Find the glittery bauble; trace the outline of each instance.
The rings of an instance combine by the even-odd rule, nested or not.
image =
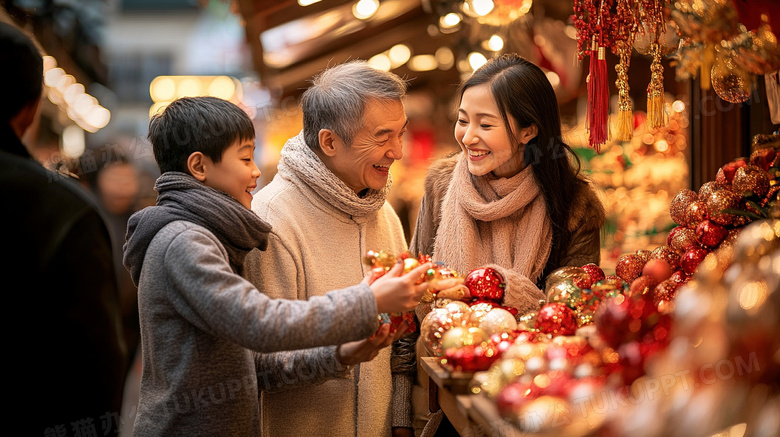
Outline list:
[[[636,251],[636,254],[638,258],[642,263],[646,263],[650,258],[651,252],[650,250],[642,249]]]
[[[729,213],[723,211],[726,209],[738,209],[740,204],[741,196],[729,190],[720,190],[711,194],[706,203],[708,214],[711,220],[716,223],[722,225],[733,225],[737,219],[736,215]]]
[[[478,327],[468,327],[458,326],[445,331],[442,337],[441,346],[443,351],[453,348],[459,348],[465,346],[480,344],[489,341],[489,335],[482,329]]]
[[[672,270],[677,270],[679,267],[679,263],[680,255],[675,252],[674,250],[667,246],[660,246],[656,248],[651,252],[650,259],[660,259],[664,260],[668,262]]]
[[[679,34],[685,39],[702,43],[719,43],[724,40],[729,40],[738,34],[739,15],[731,0],[677,0],[669,4],[671,8],[670,15],[671,20],[677,25]]]
[[[482,302],[470,306],[470,313],[467,322],[470,326],[479,326],[479,325],[487,314],[494,308],[494,305],[490,303]]]
[[[716,181],[708,181],[702,185],[699,189],[698,194],[698,201],[705,203],[705,209],[706,207],[706,202],[712,193],[723,188]]]
[[[679,286],[678,282],[670,278],[658,284],[654,290],[654,302],[656,305],[661,301],[671,301],[674,299],[677,290]]]
[[[445,358],[441,361],[443,365],[451,370],[469,373],[485,371],[501,356],[497,353],[494,345],[487,343],[480,343],[478,344],[467,345],[460,347],[447,349],[445,352]]]
[[[671,267],[667,261],[663,259],[650,259],[645,265],[642,272],[642,276],[647,276],[653,278],[657,284],[668,278],[672,273]]]
[[[468,288],[471,294],[472,298],[488,300],[499,302],[503,298],[504,290],[506,286],[502,277],[498,272],[491,268],[480,268],[472,270],[468,273],[463,284]]]
[[[589,274],[592,283],[599,282],[605,278],[605,273],[597,264],[593,263],[589,263],[581,267],[585,272]]]
[[[630,283],[635,279],[640,276],[644,265],[635,254],[624,254],[618,258],[615,269],[616,275],[626,282]]]
[[[701,201],[697,200],[692,202],[686,209],[685,214],[687,224],[689,228],[694,228],[698,223],[707,218],[706,204]]]
[[[547,302],[560,302],[565,304],[575,311],[582,305],[582,293],[580,288],[572,284],[570,280],[565,280],[558,283],[553,287],[547,290]]]
[[[769,148],[758,149],[752,152],[750,158],[750,163],[759,167],[768,172],[772,166],[775,159],[778,155],[774,148],[769,147]]]
[[[702,249],[693,249],[688,251],[682,256],[681,261],[681,267],[684,272],[688,275],[692,275],[700,263],[705,258],[709,251]]]
[[[443,355],[442,343],[442,339],[445,333],[452,328],[461,326],[462,319],[458,318],[453,319],[452,314],[446,308],[435,308],[426,315],[420,325],[420,336],[426,350],[433,356],[439,357]]]
[[[703,245],[712,248],[717,247],[723,240],[726,236],[728,232],[726,228],[710,220],[705,220],[698,225],[695,231],[696,236],[699,242]]]
[[[694,191],[687,189],[681,189],[672,201],[670,205],[670,214],[673,221],[679,225],[684,226],[687,224],[686,210],[692,202],[698,199],[698,195]]]
[[[738,169],[735,174],[732,184],[733,190],[737,193],[751,192],[757,196],[762,197],[768,192],[770,183],[769,177],[768,173],[761,168],[755,165],[747,165]]]
[[[592,297],[600,301],[613,297],[615,297],[628,291],[629,283],[615,275],[608,275],[602,280],[593,285],[591,291]]]
[[[546,304],[539,310],[535,322],[535,326],[539,331],[550,334],[563,335],[572,335],[576,332],[577,326],[577,322],[573,311],[567,305],[557,302]]]
[[[645,294],[652,291],[658,283],[653,277],[649,276],[640,276],[632,282],[630,286],[628,295],[631,296]]]
[[[547,294],[549,294],[551,288],[562,282],[568,282],[582,289],[591,288],[592,280],[589,274],[582,268],[574,266],[565,266],[555,270],[548,275],[545,282],[545,289]]]
[[[499,308],[493,308],[483,319],[479,326],[481,328],[490,335],[492,334],[511,331],[517,329],[517,322],[514,316],[509,311]]]
[[[455,319],[466,320],[471,310],[470,306],[465,302],[453,300],[442,307],[452,314]],[[463,315],[459,315],[455,313],[463,313]]]
[[[670,241],[669,247],[680,254],[690,249],[700,247],[699,243],[696,236],[696,232],[694,229],[686,228],[682,228],[674,233]]]
[[[725,249],[734,247],[741,229],[742,228],[738,228],[729,230],[726,236],[720,244],[719,249]]]

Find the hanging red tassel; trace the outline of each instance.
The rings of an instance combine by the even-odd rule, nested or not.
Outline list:
[[[594,36],[589,66],[590,70],[588,81],[588,116],[589,138],[589,145],[595,149],[597,153],[600,153],[600,146],[606,144],[608,137],[608,122],[609,100],[607,68],[605,56],[605,48],[596,43]]]

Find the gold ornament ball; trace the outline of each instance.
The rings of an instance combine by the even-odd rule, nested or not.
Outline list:
[[[530,331],[535,329],[534,325],[538,312],[539,311],[531,311],[517,317],[518,325],[518,329],[521,329]]]
[[[693,229],[702,221],[706,219],[706,204],[699,200],[695,200],[686,208],[685,215],[688,227]]]
[[[727,189],[722,189],[712,193],[706,203],[707,212],[711,220],[721,225],[734,225],[738,216],[722,211],[726,209],[738,209],[741,197],[741,196]]]
[[[690,204],[698,199],[697,193],[689,189],[681,189],[672,201],[670,205],[670,214],[673,221],[679,225],[683,226],[687,225],[686,210]]]
[[[723,60],[713,65],[711,72],[711,80],[712,88],[721,99],[731,103],[742,103],[750,99],[751,95],[751,87],[753,76],[749,73],[737,67],[730,61]]]
[[[466,327],[458,326],[446,331],[443,335],[441,343],[442,351],[446,351],[451,348],[460,348],[464,346],[477,345],[487,341],[489,339],[489,335],[482,329],[477,327]]]
[[[411,258],[405,258],[404,261],[404,272],[407,273],[419,266],[420,264],[418,260],[410,257]]]
[[[755,165],[746,165],[738,169],[735,174],[732,183],[733,190],[737,193],[751,192],[760,197],[764,197],[767,193],[770,185],[769,175],[761,168]]]
[[[517,329],[517,322],[515,319],[514,315],[507,310],[500,308],[495,308],[488,312],[479,325],[479,328],[483,329],[489,336],[495,333],[499,333],[508,332]]]
[[[699,189],[698,196],[698,201],[705,203],[706,208],[706,202],[712,194],[716,191],[723,189],[717,182],[713,181],[708,181],[702,185]]]

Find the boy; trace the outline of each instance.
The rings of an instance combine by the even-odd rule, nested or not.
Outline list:
[[[414,309],[427,285],[415,283],[431,265],[427,263],[401,277],[401,263],[369,287],[366,282],[307,301],[271,300],[240,276],[245,255],[256,246],[264,251],[270,226],[251,211],[252,193],[260,173],[253,161],[255,131],[250,118],[236,105],[213,97],[180,98],[150,120],[149,136],[161,174],[156,183],[157,205],[135,213],[129,220],[124,262],[138,288],[143,364],[138,412],[134,427],[134,435],[260,435],[260,422],[257,377],[269,378],[262,368],[255,367],[251,351],[268,352],[337,344],[369,336],[377,329],[378,313]],[[265,272],[271,275],[284,275],[290,272]]]

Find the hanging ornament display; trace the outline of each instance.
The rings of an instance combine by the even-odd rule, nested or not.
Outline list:
[[[633,116],[632,105],[629,93],[628,72],[630,64],[631,52],[639,25],[639,11],[635,8],[636,3],[629,0],[618,0],[615,13],[616,27],[615,44],[612,51],[619,57],[619,61],[615,68],[617,75],[616,85],[618,90],[618,121],[616,138],[621,141],[630,141],[633,135]]]
[[[700,88],[707,91],[711,86],[710,75],[715,59],[715,46],[724,41],[732,38],[738,34],[739,16],[731,0],[677,0],[670,3],[670,19],[675,23],[679,34],[687,43],[690,48],[692,43],[700,53],[698,65],[700,69]],[[679,58],[686,63],[691,50],[686,50],[686,55]]]
[[[666,30],[666,22],[664,14],[664,0],[641,0],[640,19],[643,23],[650,23],[649,27],[652,31],[652,40],[649,53],[652,58],[651,69],[651,78],[647,90],[647,126],[651,129],[656,129],[665,126],[666,122],[664,102],[663,68],[661,61],[663,54],[661,48],[661,36]]]
[[[609,92],[606,61],[606,48],[612,48],[615,23],[614,19],[609,15],[615,0],[574,0],[574,22],[578,35],[578,55],[581,60],[586,54],[590,58],[587,82],[588,105],[587,116],[589,135],[589,145],[599,152],[602,145],[606,144],[609,134],[608,130]]]

